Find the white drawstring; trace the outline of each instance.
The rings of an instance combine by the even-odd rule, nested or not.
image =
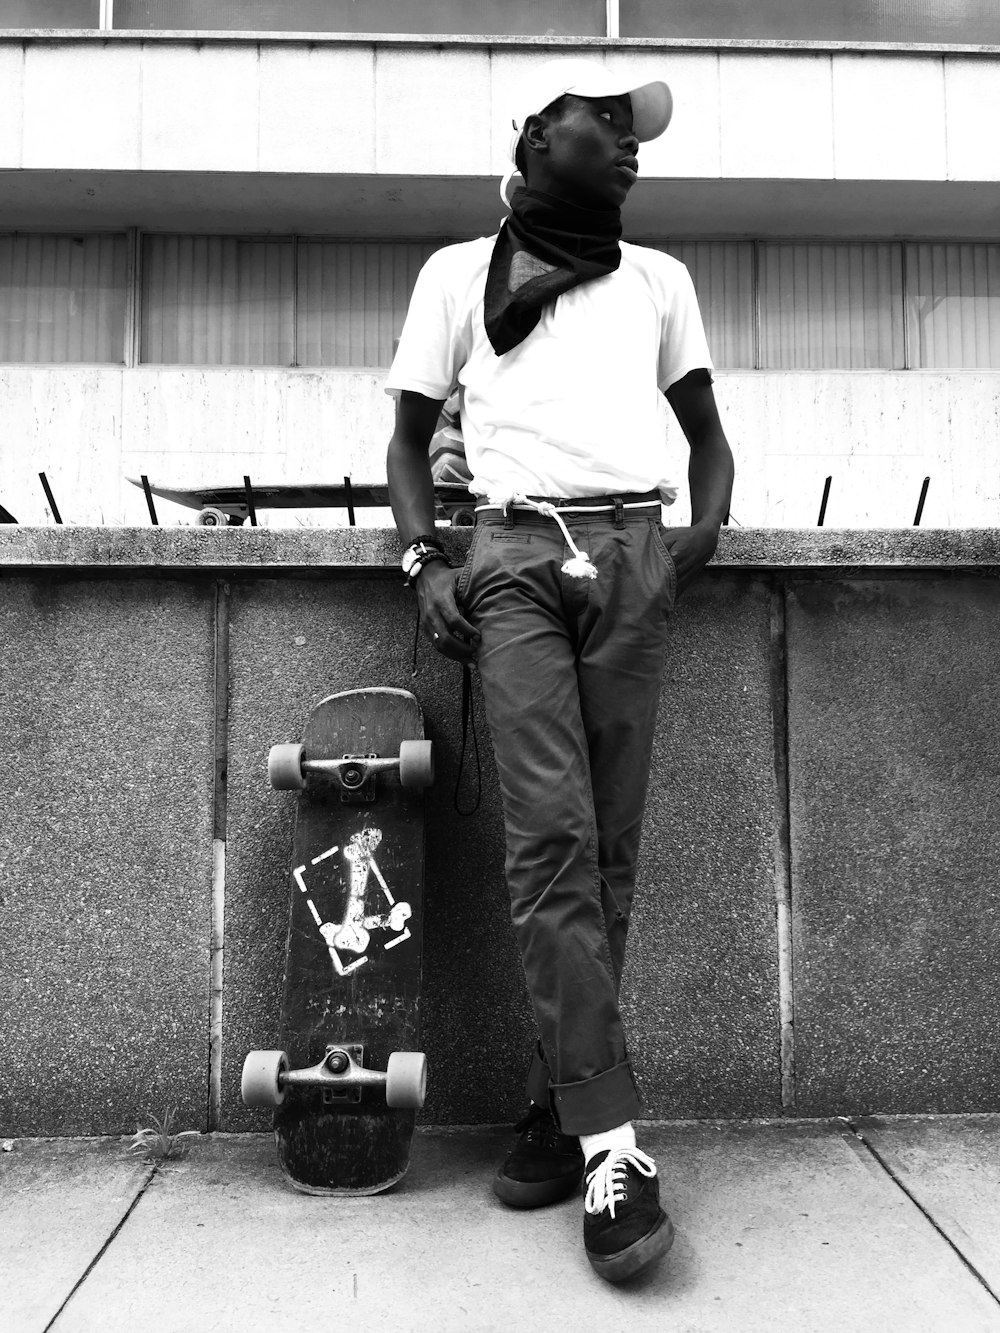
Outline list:
[[[624,1200],[626,1192],[627,1167],[630,1163],[641,1175],[651,1178],[657,1174],[654,1161],[638,1148],[613,1149],[589,1177],[584,1209],[591,1214],[597,1214],[607,1207],[611,1218],[616,1215],[616,1206]]]
[[[548,501],[534,501],[520,494],[515,494],[502,505],[505,515],[509,504],[529,507],[543,516],[555,519],[572,553],[571,557],[565,561],[561,567],[561,571],[573,577],[595,580],[598,576],[598,571],[590,560],[587,552],[579,549],[576,545],[556,506]]]

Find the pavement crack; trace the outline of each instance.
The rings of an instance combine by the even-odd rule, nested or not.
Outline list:
[[[148,1175],[130,1204],[117,1224],[110,1233],[44,1329],[42,1333],[50,1333],[54,1328],[76,1294],[82,1287],[110,1247],[146,1193],[159,1172],[159,1163],[153,1163]]]
[[[1000,1306],[1000,1295],[936,1220],[934,1216],[869,1140],[858,1125],[847,1117],[838,1117],[839,1122],[845,1127],[925,1219],[941,1239],[952,1251],[968,1271],[979,1283],[998,1306]]]

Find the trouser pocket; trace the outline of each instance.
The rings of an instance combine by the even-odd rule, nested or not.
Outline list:
[[[464,605],[471,576],[476,552],[480,542],[483,529],[481,525],[477,525],[474,531],[463,567],[460,572],[456,583],[455,596],[460,606]]]
[[[669,585],[671,603],[676,599],[678,578],[676,565],[666,543],[665,529],[658,519],[649,519],[649,529],[653,546],[657,553],[667,574]]]

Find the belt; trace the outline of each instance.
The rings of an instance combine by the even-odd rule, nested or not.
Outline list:
[[[476,507],[476,513],[492,511],[505,512],[509,509],[538,512],[541,505],[563,513],[598,511],[616,511],[620,508],[631,509],[660,505],[659,491],[654,489],[643,493],[634,492],[582,497],[556,497],[536,496],[514,497],[505,501],[487,502]]]

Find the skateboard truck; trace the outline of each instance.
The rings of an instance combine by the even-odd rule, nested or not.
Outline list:
[[[271,747],[268,758],[268,775],[272,786],[279,790],[300,790],[313,783],[340,786],[341,800],[347,803],[374,802],[377,778],[383,774],[398,770],[400,785],[405,788],[420,789],[432,784],[434,777],[433,742],[426,740],[403,740],[398,757],[380,757],[375,754],[345,755],[337,759],[310,759],[301,744],[279,744]]]
[[[241,1084],[242,1098],[246,1106],[276,1108],[284,1104],[289,1087],[316,1088],[322,1090],[324,1103],[360,1102],[363,1088],[384,1089],[389,1108],[418,1109],[423,1106],[426,1092],[426,1056],[420,1052],[391,1052],[385,1072],[365,1067],[363,1044],[328,1044],[324,1056],[316,1065],[303,1069],[290,1069],[285,1051],[250,1051],[244,1062]]]

